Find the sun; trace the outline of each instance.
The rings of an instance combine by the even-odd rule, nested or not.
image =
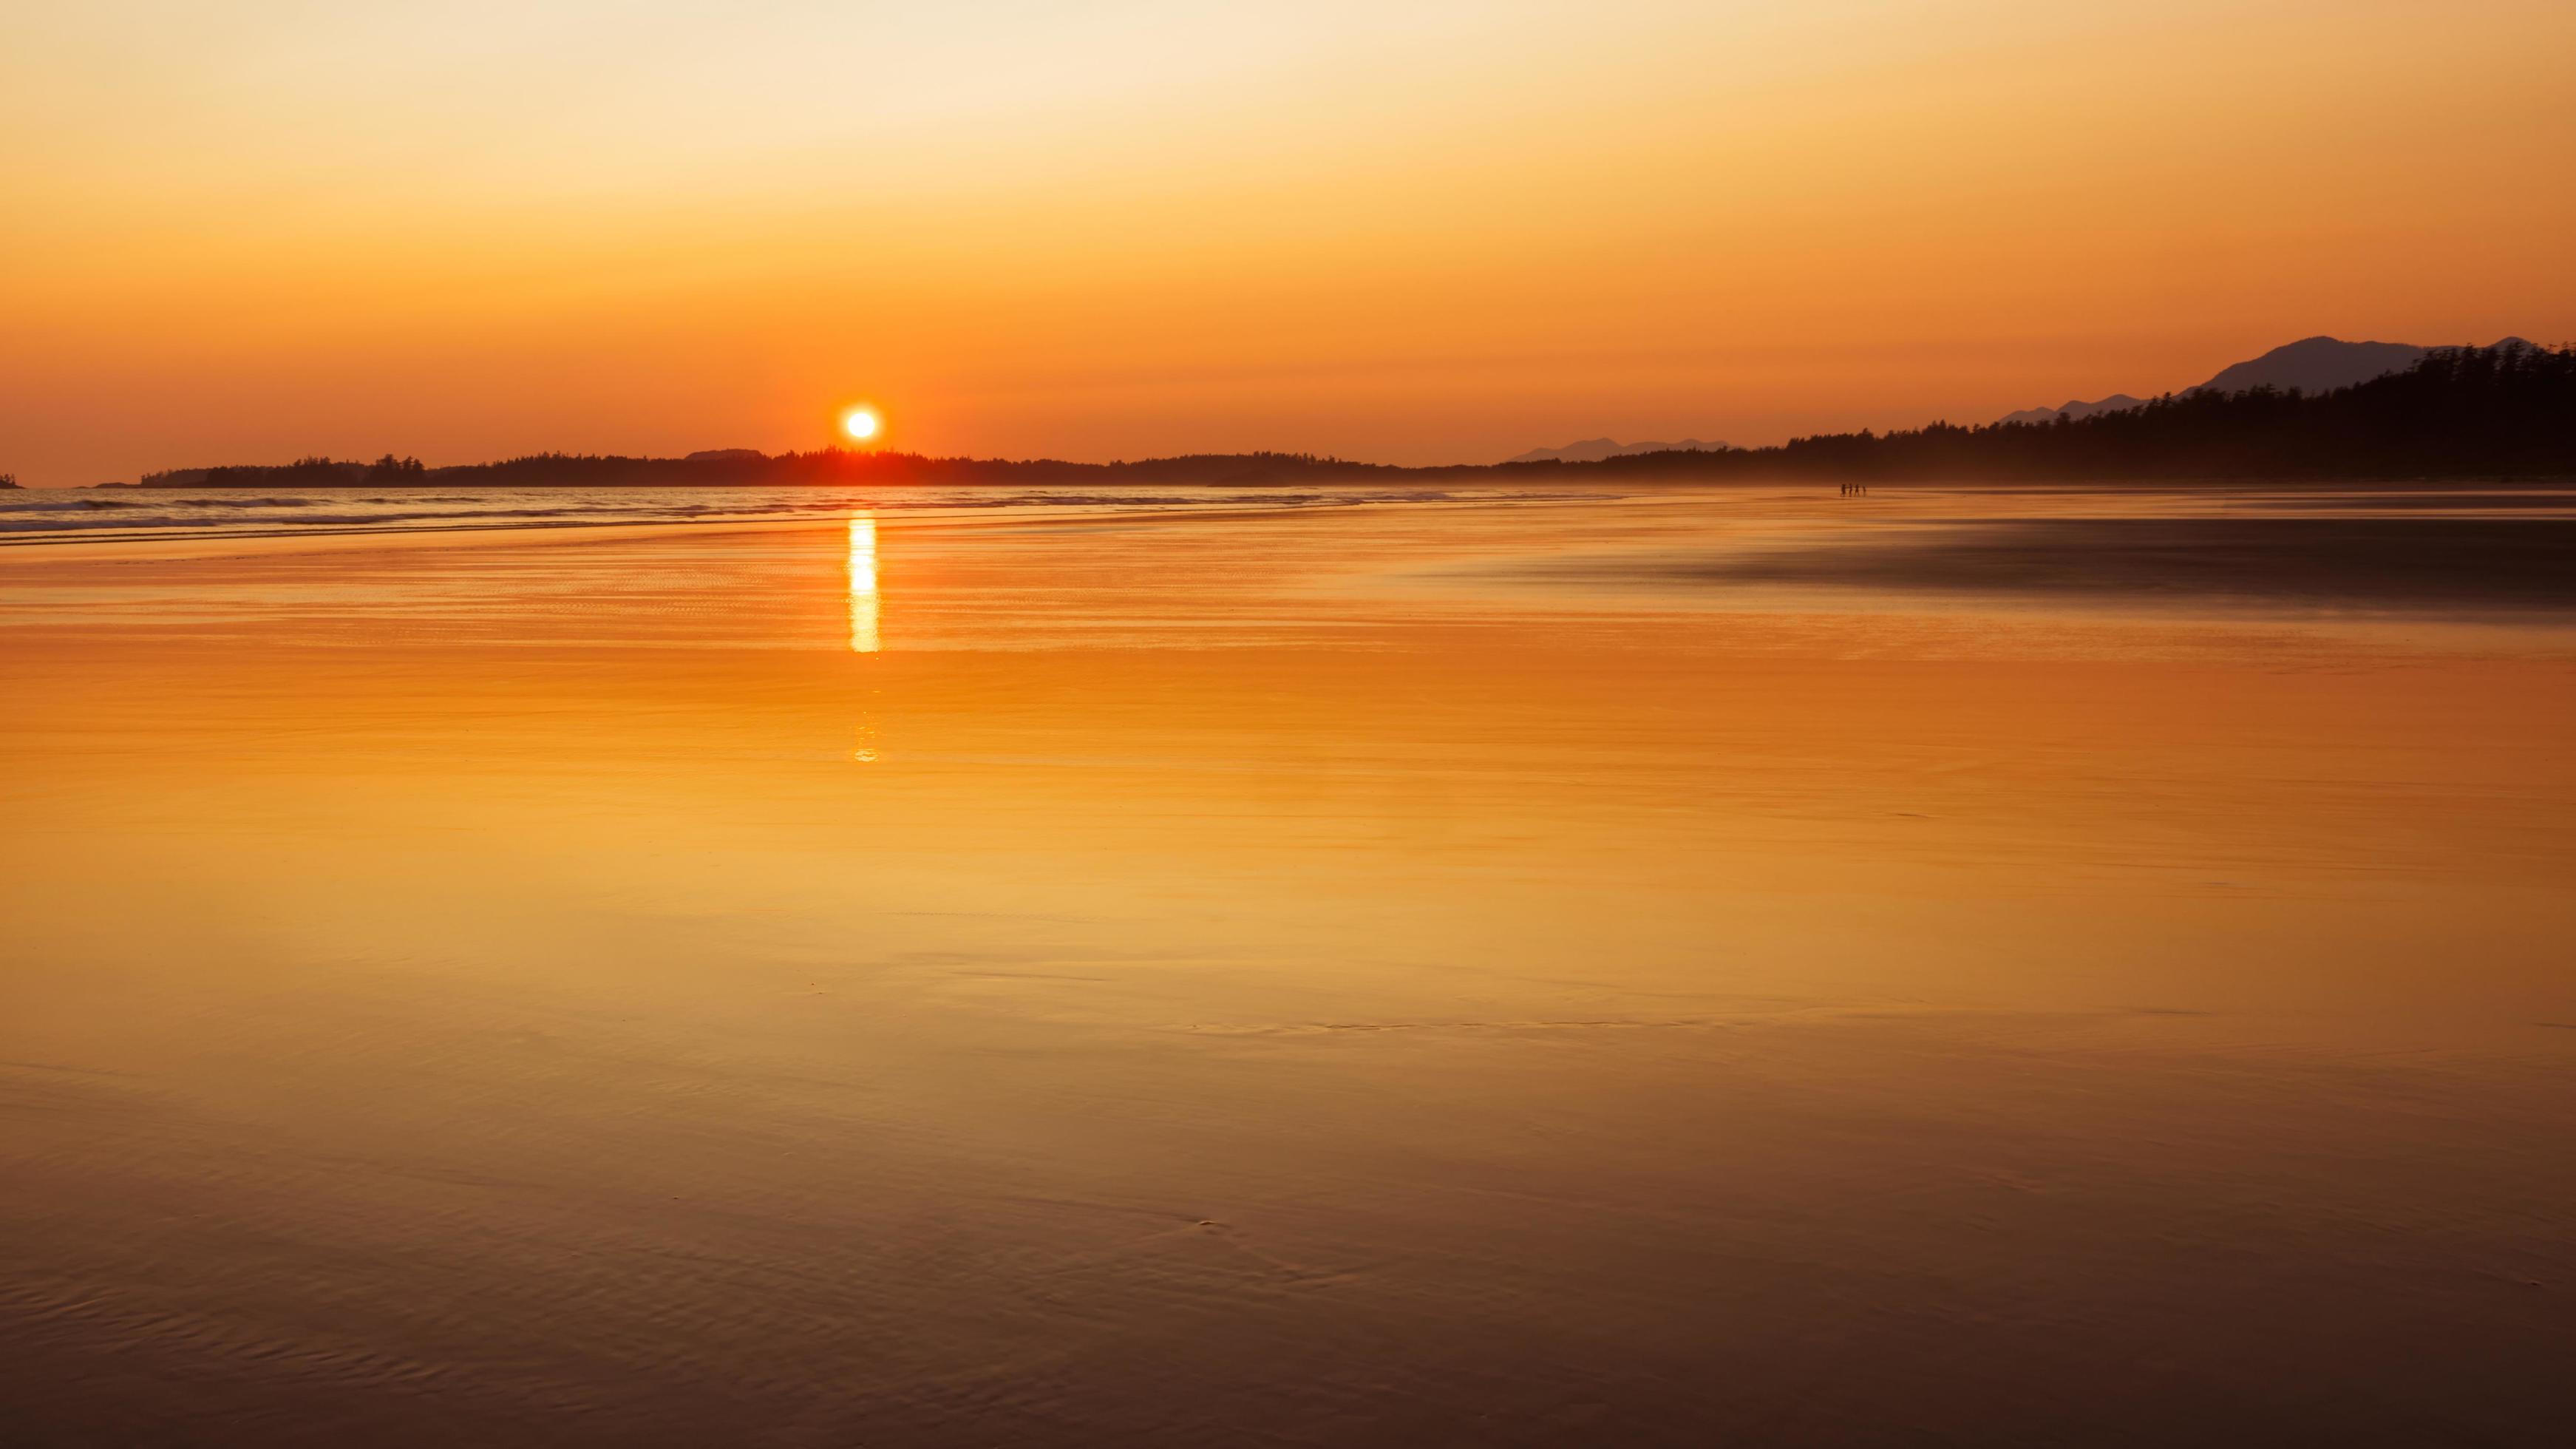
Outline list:
[[[871,409],[862,406],[848,410],[841,418],[841,429],[850,439],[860,442],[870,441],[878,435],[882,426],[878,415]]]

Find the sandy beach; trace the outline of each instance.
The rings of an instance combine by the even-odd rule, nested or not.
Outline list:
[[[868,508],[739,524],[114,542],[0,550],[0,917],[0,1394],[16,1444],[1801,1444],[2548,1443],[2576,1412],[2563,1349],[2576,1325],[2576,751],[2569,496],[2560,490],[1733,490],[1167,508],[1128,498],[983,517]]]

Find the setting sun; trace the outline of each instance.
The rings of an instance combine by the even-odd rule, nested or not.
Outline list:
[[[0,1446],[1137,1443],[2261,1444],[2575,1446],[2576,1006],[2576,0],[964,0],[918,7],[836,0],[0,0],[0,141],[0,294]]]

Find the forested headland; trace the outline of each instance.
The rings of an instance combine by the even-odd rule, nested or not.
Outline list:
[[[1807,436],[1777,446],[1632,454],[1595,461],[1403,467],[1292,453],[1196,455],[1105,463],[929,457],[906,453],[833,449],[765,456],[736,449],[684,459],[542,453],[498,462],[429,468],[388,454],[372,463],[310,458],[279,466],[232,465],[146,475],[141,485],[220,488],[605,487],[768,485],[1144,485],[1251,486],[1336,483],[1439,484],[1756,480],[1962,481],[2476,478],[2576,476],[2576,347],[2437,348],[2410,369],[2323,394],[2269,389],[2167,395],[2133,408],[2076,418]]]

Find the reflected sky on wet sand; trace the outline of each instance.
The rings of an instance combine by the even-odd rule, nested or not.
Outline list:
[[[20,550],[0,559],[0,650],[11,680],[0,875],[0,1400],[30,1443],[1801,1443],[2548,1442],[2576,1405],[2556,1359],[2576,1316],[2576,1089],[2575,634],[2530,534],[2498,566],[2388,576],[2387,528],[2551,514],[2550,497],[2506,491],[2447,512],[2408,495],[1885,490],[1865,501],[1749,488],[1715,493],[1054,512],[993,521],[859,509],[790,525]],[[2339,533],[2246,531],[2244,517],[2326,519]]]

